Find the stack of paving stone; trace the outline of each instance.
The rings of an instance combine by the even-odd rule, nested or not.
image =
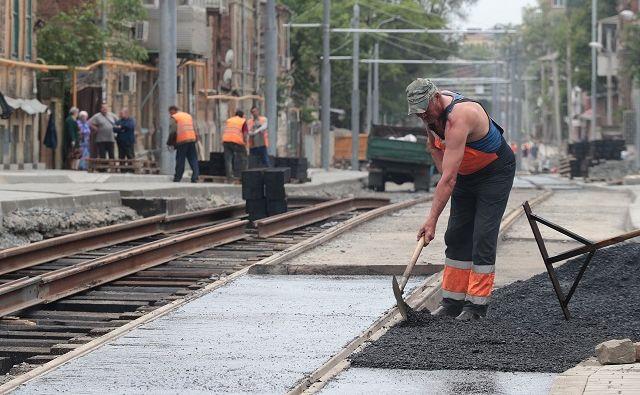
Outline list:
[[[199,174],[207,176],[225,176],[225,170],[224,157],[223,153],[219,152],[212,152],[208,161],[198,161],[199,167]]]
[[[262,168],[258,169],[250,169],[242,172],[242,196],[246,203],[246,211],[251,221],[258,220],[270,216],[287,212],[287,201],[285,188],[285,184],[290,181],[291,175],[289,168]]]
[[[300,183],[306,182],[308,181],[307,174],[308,167],[308,163],[307,159],[303,157],[299,158],[295,157],[276,157],[275,160],[275,167],[285,167],[290,169],[290,178]]]

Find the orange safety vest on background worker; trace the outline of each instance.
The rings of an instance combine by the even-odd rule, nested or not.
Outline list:
[[[195,130],[193,124],[193,120],[191,115],[185,112],[178,112],[172,115],[177,125],[176,140],[177,145],[190,142],[195,142],[197,139]]]
[[[234,116],[226,120],[225,127],[223,133],[223,142],[228,142],[237,144],[245,146],[245,141],[243,131],[243,126],[245,122],[245,119],[238,116]]]
[[[268,129],[261,131],[261,135],[249,136],[249,147],[251,148],[263,146],[267,147],[269,146],[268,137]],[[254,129],[255,121],[253,117],[245,121],[247,122],[247,126],[250,132]],[[264,125],[267,121],[267,118],[264,116],[259,116],[258,119],[260,125]]]

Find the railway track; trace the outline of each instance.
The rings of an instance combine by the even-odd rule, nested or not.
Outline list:
[[[386,199],[356,199],[352,198],[320,202],[316,199],[293,199],[293,205],[302,208],[255,223],[253,228],[243,218],[243,204],[169,217],[161,216],[56,238],[15,249],[0,251],[0,373],[14,377],[27,372],[174,301],[184,299],[215,282],[286,250],[294,248],[365,212],[389,204]]]

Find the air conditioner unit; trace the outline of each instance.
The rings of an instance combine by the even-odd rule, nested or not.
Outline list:
[[[143,42],[147,42],[148,41],[149,31],[149,22],[147,21],[139,21],[135,23],[134,30],[134,39],[137,41]]]
[[[137,76],[135,72],[129,72],[121,75],[119,81],[119,93],[136,93],[136,76]]]

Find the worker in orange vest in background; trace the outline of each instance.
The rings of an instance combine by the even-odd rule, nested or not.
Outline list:
[[[267,149],[268,147],[268,121],[266,117],[261,115],[258,107],[255,106],[251,108],[251,118],[247,120],[247,125],[249,132],[249,143],[250,155],[253,157],[258,157],[265,167],[270,167],[270,162]]]
[[[199,176],[199,171],[196,144],[198,139],[198,135],[194,125],[193,119],[191,115],[185,112],[179,111],[178,106],[169,106],[169,112],[171,116],[170,123],[170,136],[175,136],[175,141],[172,142],[176,150],[176,164],[173,182],[180,182],[184,173],[185,163],[187,159],[192,170],[191,182],[196,183]]]
[[[237,110],[234,116],[226,120],[223,132],[223,139],[224,155],[226,176],[228,180],[234,179],[234,167],[239,166],[241,171],[247,168],[247,153],[246,146],[248,130],[243,111]]]

